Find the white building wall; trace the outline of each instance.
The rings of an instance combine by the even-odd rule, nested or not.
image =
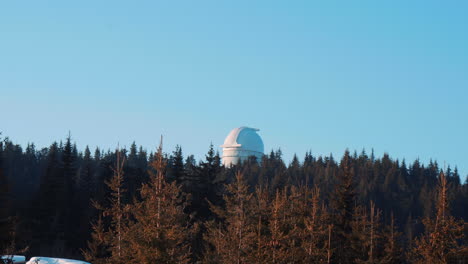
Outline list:
[[[225,148],[223,151],[222,159],[223,165],[228,167],[232,165],[235,165],[239,163],[239,161],[243,161],[247,160],[250,156],[255,156],[259,162],[260,162],[263,156],[263,153],[253,151],[245,150],[238,148]]]

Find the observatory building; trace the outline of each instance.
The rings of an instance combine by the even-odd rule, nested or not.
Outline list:
[[[239,161],[243,161],[247,159],[251,156],[255,156],[259,162],[264,154],[264,146],[263,142],[261,138],[257,133],[258,129],[246,127],[240,127],[232,130],[225,139],[224,144],[219,147],[223,147],[222,161],[225,166],[229,166],[237,164]]]

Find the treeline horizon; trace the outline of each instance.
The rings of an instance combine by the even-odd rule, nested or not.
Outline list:
[[[0,254],[22,252],[29,256],[48,256],[72,258],[85,258],[95,264],[106,263],[150,263],[155,260],[164,263],[227,263],[235,261],[241,263],[411,263],[458,257],[466,250],[465,226],[468,218],[468,178],[462,183],[456,167],[441,168],[435,160],[426,165],[417,160],[407,164],[386,154],[379,158],[364,151],[351,153],[347,149],[338,161],[332,156],[315,156],[308,152],[301,161],[295,154],[290,163],[286,164],[279,149],[266,154],[260,162],[254,158],[229,168],[223,167],[219,154],[210,146],[203,160],[197,161],[193,155],[184,156],[180,146],[164,154],[161,149],[149,152],[133,143],[130,148],[104,152],[97,148],[92,152],[87,146],[81,153],[68,137],[65,141],[37,150],[32,142],[25,149],[5,138],[0,142]],[[432,250],[430,246],[435,236],[444,247]],[[236,237],[240,227],[245,233],[241,244]],[[115,250],[117,236],[121,239],[120,250]],[[164,207],[154,202],[165,200]],[[158,207],[164,214],[154,214]],[[156,236],[146,241],[148,234]],[[242,209],[238,202],[243,196]],[[436,226],[444,226],[443,232]]]

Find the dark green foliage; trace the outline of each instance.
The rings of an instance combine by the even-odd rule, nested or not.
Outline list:
[[[334,263],[349,263],[349,261],[356,258],[356,253],[355,251],[358,246],[354,245],[355,241],[352,226],[353,219],[355,212],[355,200],[356,194],[354,184],[355,186],[353,169],[351,166],[351,158],[349,155],[349,151],[346,151],[340,165],[340,170],[335,191],[333,195],[332,205],[333,223],[334,235],[332,239],[333,243],[333,248],[336,248],[336,253],[333,260]]]
[[[58,147],[57,143],[53,143],[50,147],[46,161],[46,170],[41,180],[38,198],[34,201],[38,203],[33,224],[34,240],[37,244],[32,245],[32,250],[37,250],[46,254],[65,254],[64,250],[65,246],[65,233],[66,211],[68,210],[66,184],[60,164],[60,158],[61,152]]]
[[[10,185],[8,180],[6,176],[3,172],[3,143],[4,142],[0,141],[0,254],[5,251],[5,250],[9,244],[11,237],[10,233],[12,228],[10,213],[11,208]]]
[[[175,150],[169,160],[168,169],[168,174],[167,178],[170,180],[175,180],[177,184],[182,184],[185,180],[186,182],[186,172],[185,172],[183,156],[181,147],[177,145]]]
[[[181,185],[183,191],[191,195],[184,210],[191,227],[198,228],[192,239],[193,260],[201,259],[205,246],[202,238],[205,231],[204,222],[219,218],[210,210],[209,202],[221,208],[225,206],[222,196],[226,193],[225,184],[232,183],[237,171],[242,172],[247,183],[249,192],[254,193],[258,187],[271,198],[275,196],[277,189],[306,186],[320,188],[320,203],[329,208],[333,226],[331,230],[333,261],[360,254],[356,259],[367,261],[369,248],[368,243],[356,252],[363,240],[352,230],[359,212],[367,212],[371,200],[375,202],[375,206],[382,211],[380,221],[382,226],[376,256],[386,263],[397,263],[403,252],[414,246],[414,239],[426,230],[420,219],[434,214],[436,190],[440,166],[434,161],[426,165],[417,160],[412,162],[394,160],[388,154],[380,158],[363,151],[359,154],[346,152],[340,163],[332,156],[313,156],[311,152],[306,153],[304,160],[297,156],[287,165],[283,160],[281,150],[273,151],[259,161],[251,159],[229,169],[222,166],[215,149],[212,145],[205,157],[199,164],[191,154],[184,159],[180,146],[167,157],[167,179]],[[90,237],[92,226],[88,223],[98,221],[98,212],[90,207],[90,198],[105,206],[109,206],[108,196],[111,190],[105,184],[113,175],[112,167],[116,162],[116,153],[96,148],[93,155],[87,147],[82,154],[68,137],[63,143],[54,143],[49,148],[38,149],[31,143],[24,149],[7,139],[3,140],[0,149],[0,180],[9,184],[0,184],[0,199],[8,202],[0,202],[0,214],[10,217],[17,216],[17,241],[22,247],[29,246],[29,255],[53,255],[58,257],[81,258],[78,249],[86,247],[86,242]],[[133,143],[128,151],[124,149],[121,154],[127,161],[123,169],[126,176],[123,183],[128,191],[123,198],[128,203],[141,200],[139,190],[143,183],[148,183],[148,162],[154,159],[154,154],[150,154]],[[451,214],[458,219],[468,220],[468,182],[460,180],[461,176],[455,167],[448,167],[445,172],[448,184],[448,198],[451,203]],[[391,230],[383,227],[391,225],[392,211],[394,216],[393,234],[398,234],[395,247],[390,246]],[[111,223],[103,218],[101,224],[105,231]],[[266,222],[260,228],[262,232],[269,226]],[[10,240],[2,232],[1,239]],[[95,250],[99,252],[100,246],[95,244]],[[298,232],[290,234],[300,237]],[[326,245],[318,243],[321,249]]]

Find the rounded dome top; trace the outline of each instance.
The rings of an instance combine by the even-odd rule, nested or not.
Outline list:
[[[263,142],[261,138],[257,133],[258,129],[246,127],[240,127],[232,130],[228,135],[225,140],[223,145],[220,146],[223,148],[243,148],[241,149],[262,153],[263,155],[264,150],[264,146]]]

